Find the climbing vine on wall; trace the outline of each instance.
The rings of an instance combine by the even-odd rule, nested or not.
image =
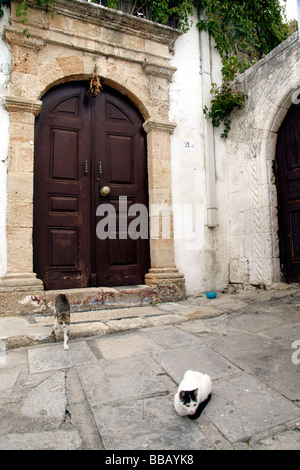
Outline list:
[[[19,4],[16,6],[16,16],[20,18],[21,23],[24,25],[27,23],[27,18],[28,12],[27,12],[29,4],[26,0],[21,0],[16,2]],[[35,3],[39,6],[49,6],[54,7],[55,3],[51,0],[34,0]],[[0,0],[0,18],[2,17],[4,13],[2,7],[5,6],[10,6],[11,2],[16,0]],[[23,32],[28,38],[30,35],[27,28],[26,27],[23,31]]]
[[[211,118],[214,126],[219,127],[222,122],[224,125],[224,131],[222,137],[226,138],[230,129],[230,114],[236,107],[241,108],[246,98],[246,94],[236,86],[234,82],[238,74],[243,72],[288,37],[294,31],[283,19],[283,10],[278,0],[231,0],[227,1],[211,0],[195,0],[194,4],[198,8],[199,20],[197,25],[199,29],[208,31],[215,41],[216,47],[222,57],[222,72],[223,82],[219,87],[214,83],[211,90],[212,97],[210,111],[206,106],[203,111],[207,118]]]
[[[190,17],[195,7],[198,12],[198,21],[197,26],[200,31],[206,30],[214,39],[216,47],[222,57],[222,83],[219,87],[213,82],[211,92],[212,96],[210,110],[206,106],[203,111],[207,118],[211,118],[214,126],[219,127],[223,122],[224,130],[221,136],[227,138],[231,122],[230,117],[232,112],[236,107],[241,108],[247,96],[235,83],[236,77],[260,59],[294,32],[294,25],[288,25],[284,18],[284,10],[278,0],[155,0],[136,0],[135,4],[138,9],[147,3],[153,12],[154,20],[165,24],[171,15],[178,17],[180,27],[184,32],[190,28]]]
[[[188,30],[189,15],[193,7],[197,8],[199,18],[197,26],[200,31],[206,30],[214,39],[216,47],[222,57],[222,83],[219,87],[213,82],[211,92],[212,96],[210,110],[206,106],[203,111],[207,118],[211,118],[214,126],[218,128],[222,122],[224,126],[224,130],[221,136],[226,138],[230,129],[230,115],[236,107],[241,108],[247,96],[234,82],[238,74],[243,72],[287,38],[295,30],[283,20],[284,10],[280,4],[279,0],[187,0],[179,2],[174,2],[166,0],[147,0],[148,3],[155,5],[156,11],[160,11],[164,14],[163,18],[165,23],[167,15],[166,9],[176,3],[177,12],[182,30]],[[155,19],[159,20],[158,12]],[[174,10],[170,10],[174,15]]]
[[[164,24],[171,18],[176,18],[180,29],[186,32],[190,27],[190,16],[196,7],[198,14],[198,21],[197,26],[200,31],[206,30],[214,39],[216,47],[222,57],[222,83],[220,87],[213,83],[211,92],[212,96],[210,110],[206,106],[203,111],[207,118],[211,118],[214,126],[218,127],[223,122],[224,130],[222,136],[226,138],[230,129],[230,115],[234,108],[242,106],[247,95],[234,84],[238,74],[244,71],[288,37],[295,30],[295,25],[289,25],[283,18],[283,10],[278,0],[124,0],[123,3],[130,4],[130,13],[142,17],[145,6],[150,9],[154,21]],[[26,25],[27,21],[28,0],[12,0],[18,3],[16,13],[22,23]],[[104,5],[110,8],[118,9],[122,8],[122,0],[91,0],[92,2]],[[55,7],[55,3],[51,0],[33,0],[37,5]],[[1,6],[10,4],[10,0],[0,0],[0,18],[3,13]],[[24,28],[24,33],[29,36],[28,30]]]

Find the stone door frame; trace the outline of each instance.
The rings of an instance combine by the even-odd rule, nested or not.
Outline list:
[[[11,25],[5,29],[5,40],[9,44],[12,55],[12,65],[11,78],[4,101],[10,120],[10,139],[7,164],[7,272],[0,280],[1,293],[24,292],[31,294],[43,291],[43,284],[33,271],[33,250],[32,243],[33,215],[34,141],[35,118],[41,110],[43,94],[53,86],[69,81],[90,79],[95,66],[104,83],[128,97],[140,111],[145,120],[143,127],[147,134],[149,207],[153,204],[172,205],[170,153],[170,137],[177,124],[168,120],[169,85],[176,69],[169,64],[170,52],[179,33],[170,28],[139,19],[123,13],[72,0],[57,0],[54,18],[43,8],[32,7],[29,13],[31,37],[26,38],[22,32],[23,27],[15,16],[14,3],[12,7]],[[172,231],[169,239],[158,238],[150,239],[151,268],[145,279],[146,283],[161,292],[161,300],[174,300],[185,296],[184,277],[177,269],[174,260],[174,245]],[[150,212],[150,230],[158,216]],[[163,292],[169,292],[165,298]]]

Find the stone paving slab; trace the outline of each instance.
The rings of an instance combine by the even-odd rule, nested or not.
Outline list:
[[[130,401],[115,405],[99,406],[99,404],[92,407],[96,422],[103,440],[105,447],[112,450],[175,450],[182,449],[186,450],[193,449],[213,449],[212,444],[205,437],[197,425],[187,418],[184,419],[175,413],[173,407],[173,399],[166,397],[159,397]]]
[[[217,319],[203,320],[198,320],[179,325],[179,328],[182,330],[197,336],[199,338],[203,338],[203,340],[211,340],[215,338],[219,338],[227,334],[227,321],[229,317],[226,313]]]
[[[212,380],[234,374],[240,372],[240,369],[230,362],[199,341],[198,344],[193,342],[191,346],[174,349],[160,353],[155,354],[155,356],[161,365],[177,384],[179,384],[183,377],[184,373],[187,369],[197,370],[203,373],[209,374]]]
[[[45,345],[28,349],[28,355],[29,369],[31,374],[41,372],[66,368],[79,365],[81,364],[96,363],[97,359],[85,341],[71,343],[73,347],[66,351],[63,348],[63,344],[59,343],[51,345]]]
[[[7,342],[0,342],[0,449],[102,449],[106,450],[131,449],[165,450],[214,449],[299,449],[300,423],[299,364],[293,364],[291,342],[300,339],[299,288],[292,287],[284,290],[219,295],[212,304],[203,297],[152,307],[138,307],[138,316],[128,310],[128,316],[106,316],[105,331],[96,336],[75,339],[76,325],[71,325],[70,351],[64,351],[62,342],[16,349],[6,349]],[[213,381],[212,399],[200,417],[194,421],[178,416],[173,407],[174,394],[187,368],[209,373]],[[128,332],[121,329],[131,328],[136,318],[142,322]],[[113,327],[120,332],[112,334],[113,329],[108,326],[109,321],[115,322]],[[89,325],[87,316],[81,325]],[[90,325],[98,323],[95,317]],[[156,324],[149,322],[154,318]]]
[[[42,339],[48,337],[51,333],[50,329],[43,325],[37,325],[33,330],[32,324],[27,321],[28,320],[23,318],[17,317],[9,317],[5,318],[1,318],[0,325],[0,339],[6,339],[12,335],[17,336],[24,336],[28,335],[30,337],[35,337],[38,339]]]
[[[295,330],[295,323],[291,322],[284,322],[283,319],[268,313],[261,312],[259,315],[255,314],[241,314],[237,316],[233,316],[228,319],[226,325],[226,334],[218,338],[212,338],[207,342],[216,352],[220,353],[230,360],[239,367],[253,374],[285,396],[293,400],[299,399],[300,369],[298,365],[292,363],[292,356],[293,350],[291,346],[293,342],[300,337],[300,330],[299,326]]]
[[[19,371],[17,370],[9,370],[5,373],[0,375],[1,378],[0,383],[0,394],[4,394],[7,390],[9,394],[10,392],[13,388],[16,382],[19,375]]]
[[[31,418],[38,418],[45,419],[45,417],[53,422],[54,421],[56,426],[60,426],[65,418],[67,402],[65,390],[65,373],[62,371],[58,371],[44,380],[30,391],[28,393],[24,401],[20,411],[21,415]]]
[[[13,433],[3,437],[0,437],[0,450],[72,450],[76,450],[80,449],[82,442],[78,431],[74,430],[67,431],[63,430],[56,430],[58,431],[53,431],[21,434]]]
[[[124,359],[119,361],[106,363],[90,366],[79,367],[78,372],[85,394],[90,404],[94,405],[101,402],[103,407],[110,403],[153,396],[165,395],[169,392],[164,384],[155,374],[151,369],[148,363],[141,357],[136,357]]]
[[[172,348],[176,348],[180,347],[189,346],[194,343],[200,344],[202,341],[195,337],[178,328],[175,328],[167,326],[163,328],[159,327],[148,328],[143,332],[152,338],[155,342],[163,347]]]
[[[78,324],[88,322],[97,322],[101,321],[103,323],[114,320],[120,320],[135,317],[135,318],[139,317],[143,318],[148,316],[150,317],[162,313],[158,307],[154,306],[142,306],[144,307],[124,308],[118,308],[77,312],[72,310],[72,324]],[[53,326],[53,314],[49,314],[47,315],[35,315],[33,320],[37,325],[42,326]]]
[[[244,373],[233,377],[222,379],[214,382],[214,388],[211,406],[206,411],[206,415],[229,441],[233,443],[239,441],[245,442],[249,441],[252,435],[271,428],[300,417],[299,408],[271,389],[252,376]]]
[[[116,360],[125,357],[152,352],[158,352],[164,349],[149,337],[142,331],[138,331],[136,332],[128,332],[123,335],[114,336],[110,336],[103,338],[94,341],[94,343],[99,349],[104,358],[108,360]]]
[[[280,433],[274,436],[263,439],[260,442],[253,446],[253,450],[300,450],[300,430],[294,430],[292,431],[288,431]]]
[[[17,376],[13,386],[11,382],[6,382],[7,388],[2,390],[0,400],[0,414],[1,418],[0,435],[0,441],[6,436],[15,435],[17,449],[22,441],[26,449],[25,441],[20,434],[35,433],[46,431],[56,431],[62,426],[65,421],[66,415],[67,401],[65,385],[65,371],[57,371],[39,374],[28,375],[27,369],[22,366],[16,369]],[[6,374],[1,371],[0,376],[1,383]]]

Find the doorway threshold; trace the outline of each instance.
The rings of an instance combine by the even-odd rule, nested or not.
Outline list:
[[[163,302],[177,301],[185,298],[185,293],[183,276],[173,272],[173,278],[154,279],[152,284],[146,284],[129,286],[107,287],[96,287],[69,289],[53,290],[37,290],[24,286],[20,289],[15,289],[11,286],[9,291],[1,292],[0,301],[0,316],[21,316],[34,314],[53,315],[56,296],[60,293],[64,293],[68,298],[71,308],[71,312],[84,312],[96,310],[123,308],[138,307],[146,306]]]
[[[71,312],[78,312],[98,310],[112,308],[120,308],[144,306],[150,305],[152,302],[152,287],[145,285],[137,285],[135,286],[105,287],[97,287],[76,289],[58,290],[53,290],[45,291],[44,293],[46,305],[46,313],[53,314],[54,310],[55,299],[58,294],[63,292],[67,297],[71,308]]]

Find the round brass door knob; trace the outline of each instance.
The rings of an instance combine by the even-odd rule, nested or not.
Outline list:
[[[111,189],[108,186],[104,186],[100,188],[100,194],[105,197],[107,196],[111,193]]]

